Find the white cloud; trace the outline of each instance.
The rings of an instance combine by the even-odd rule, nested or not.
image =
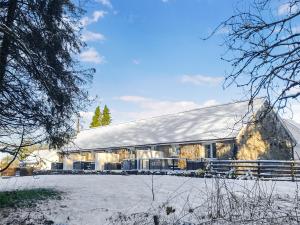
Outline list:
[[[104,17],[106,13],[105,11],[94,11],[93,14],[92,22],[98,22],[98,20]]]
[[[83,27],[87,26],[89,23],[89,18],[87,17],[83,17],[80,22]]]
[[[102,64],[105,63],[105,59],[103,55],[102,57],[94,48],[89,48],[88,50],[84,51],[80,54],[80,57],[81,61],[86,62],[94,63],[98,64]]]
[[[147,98],[140,96],[132,96],[123,96],[116,98],[119,100],[134,104],[140,108],[136,111],[126,112],[115,112],[115,115],[117,115],[118,119],[124,121],[141,119],[153,117],[167,114],[176,113],[197,108],[204,107],[212,106],[217,104],[217,100],[210,100],[206,101],[201,104],[191,101],[167,101]]]
[[[184,83],[190,83],[196,85],[217,85],[221,83],[224,79],[223,77],[203,76],[205,75],[183,75],[181,78],[181,82]]]
[[[84,28],[85,27],[90,24],[92,23],[96,23],[97,22],[102,18],[105,16],[106,12],[101,10],[96,10],[98,11],[94,11],[92,15],[92,17],[83,17],[81,20],[81,24]]]
[[[292,14],[296,13],[299,9],[298,5],[294,4],[294,5],[289,4],[291,3],[286,3],[284,4],[283,4],[278,7],[278,11],[277,12],[279,16],[290,14]]]
[[[96,0],[96,2],[98,2],[107,7],[112,8],[113,7],[111,1],[109,0]]]
[[[103,34],[89,31],[87,31],[87,30],[83,32],[82,39],[84,41],[95,41],[99,40],[100,41],[104,41],[106,39],[104,35]]]
[[[80,112],[80,129],[83,129],[88,128],[92,120],[92,118],[94,114],[94,112],[82,112],[84,111]]]
[[[132,62],[133,64],[138,65],[140,64],[140,60],[137,59],[133,59]]]
[[[138,96],[122,96],[120,97],[114,99],[116,99],[123,100],[121,101],[134,102],[141,102],[148,101],[149,99],[144,97]]]

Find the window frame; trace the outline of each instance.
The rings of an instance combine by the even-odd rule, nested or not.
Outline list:
[[[217,155],[216,143],[214,142],[210,143],[204,143],[205,153],[205,158],[214,159],[218,158],[217,157],[216,155]],[[209,147],[209,148],[206,147],[210,146]]]

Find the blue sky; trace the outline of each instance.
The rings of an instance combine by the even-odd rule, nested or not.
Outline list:
[[[228,102],[242,98],[242,91],[235,88],[223,90],[222,85],[223,78],[231,66],[220,59],[225,50],[221,45],[224,35],[222,31],[207,41],[200,39],[205,37],[223,20],[232,15],[236,0],[91,0],[92,2],[86,5],[87,13],[82,22],[84,26],[83,37],[87,44],[87,48],[82,52],[80,59],[85,66],[93,67],[97,70],[90,88],[91,96],[98,96],[98,100],[82,115],[82,121],[89,122],[96,105],[101,102],[102,107],[106,103],[111,110],[113,121],[115,123],[133,120],[186,110],[199,107]]]

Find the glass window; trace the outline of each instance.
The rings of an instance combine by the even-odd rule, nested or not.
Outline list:
[[[206,144],[205,147],[205,158],[210,158],[210,144]]]
[[[216,158],[216,144],[214,143],[210,144],[206,144],[205,147],[205,157],[208,158]]]
[[[211,148],[212,154],[212,158],[216,158],[216,143],[212,143],[211,146],[212,150]]]

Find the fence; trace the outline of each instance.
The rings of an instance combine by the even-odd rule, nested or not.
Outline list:
[[[253,177],[267,179],[271,179],[276,178],[282,180],[290,180],[294,181],[298,178],[300,178],[300,161],[292,161],[270,160],[213,160],[209,162],[206,170],[212,174],[216,175],[233,176],[231,177],[244,176]]]
[[[180,161],[184,160],[183,159],[167,158],[155,158],[151,159],[140,159],[138,160],[139,164],[139,168],[142,170],[179,170],[180,168]]]
[[[226,177],[232,178],[245,176],[253,178],[272,179],[290,180],[294,181],[300,177],[300,161],[267,160],[204,160],[206,159],[198,160],[190,160],[183,158],[151,158],[149,159],[133,159],[123,160],[122,163],[106,163],[104,168],[107,170],[121,170],[125,171],[134,170],[183,170],[190,171],[201,170],[201,174],[208,176],[220,175]],[[74,169],[81,170],[95,170],[95,162],[73,162]],[[62,169],[62,165],[60,163],[58,168]],[[58,165],[53,166],[53,168]]]
[[[300,178],[300,161],[267,160],[190,160],[179,158],[162,158],[158,159],[144,159],[134,160],[134,165],[121,168],[124,170],[128,169],[133,170],[186,170],[188,171],[201,169],[204,175],[204,172],[207,176],[220,175],[226,177],[232,178],[239,177],[246,177],[266,179],[290,180],[294,181],[298,178]],[[122,162],[124,166],[126,160]]]
[[[176,170],[187,169],[188,164],[188,160],[184,158],[149,158],[147,159],[136,159],[132,160],[132,159],[127,160],[123,160],[122,165],[122,169],[125,170],[172,170]]]
[[[91,161],[74,161],[73,164],[73,169],[76,170],[95,170],[95,162]]]
[[[200,168],[204,169],[208,161],[198,160],[199,161],[188,160],[185,158],[150,158],[148,159],[126,159],[119,163],[108,163],[110,162],[104,164],[104,170],[174,170],[172,171],[179,170],[196,170]],[[74,161],[73,164],[73,170],[96,170],[95,162]],[[55,162],[51,164],[51,170],[63,170],[63,163]]]

